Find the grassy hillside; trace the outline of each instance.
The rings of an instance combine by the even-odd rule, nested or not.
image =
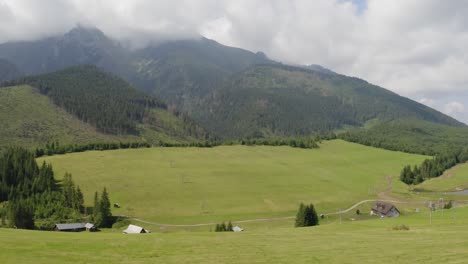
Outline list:
[[[377,258],[379,262],[416,263],[463,263],[468,257],[467,247],[468,225],[468,208],[457,208],[455,223],[453,217],[454,209],[445,211],[443,215],[438,211],[433,214],[433,224],[429,225],[428,210],[422,209],[421,213],[395,219],[378,219],[363,221],[326,224],[310,228],[295,228],[289,227],[259,230],[247,230],[242,233],[191,232],[187,233],[156,233],[140,235],[125,235],[118,233],[68,233],[31,231],[8,229],[0,229],[1,258],[3,263],[69,263],[74,262],[97,263],[312,263],[375,263]],[[391,228],[398,224],[405,224],[410,227],[410,231],[395,231]]]
[[[415,189],[423,191],[447,192],[454,191],[459,191],[468,189],[468,163],[464,163],[466,164],[461,164],[452,168],[448,170],[440,177],[428,180],[416,186],[415,185]]]
[[[48,142],[57,140],[63,144],[80,144],[89,142],[118,140],[115,137],[97,132],[95,128],[87,124],[53,104],[47,96],[40,94],[38,90],[29,86],[17,86],[13,87],[0,88],[0,119],[3,123],[0,127],[0,146],[14,145],[18,145],[26,147],[33,147],[42,145]]]
[[[467,135],[468,131],[468,127],[464,126],[450,126],[427,121],[420,120],[413,118],[407,118],[403,119],[384,122],[375,122],[362,128],[356,128],[350,129],[339,137],[346,140],[372,146],[393,150],[399,150],[414,153],[422,153],[432,155],[435,153],[444,153],[453,149],[466,146],[468,142]]]
[[[127,142],[144,141],[152,143],[162,142],[182,142],[196,139],[183,133],[189,128],[182,119],[178,118],[162,109],[151,110],[143,123],[137,124],[137,133],[133,135],[115,135],[102,133],[93,126],[78,119],[53,103],[50,98],[40,93],[38,89],[26,85],[18,86],[0,88],[0,119],[3,123],[0,127],[0,148],[11,145],[16,145],[31,148],[43,146],[48,142],[58,142],[63,145],[72,144],[84,144],[98,142]]]
[[[287,216],[294,214],[299,202],[314,202],[320,211],[332,211],[349,206],[353,203],[371,197],[376,197],[377,193],[387,190],[389,177],[393,177],[393,192],[399,195],[407,194],[407,187],[398,180],[401,168],[407,164],[418,164],[426,157],[377,149],[337,140],[324,142],[319,149],[298,149],[287,147],[270,147],[224,146],[207,149],[189,148],[161,148],[80,153],[42,158],[38,161],[44,160],[51,163],[58,176],[70,171],[84,193],[86,201],[91,202],[94,190],[101,190],[105,185],[110,193],[111,201],[120,203],[122,208],[114,210],[114,214],[132,215],[146,220],[170,223],[200,223],[214,221],[244,219],[272,216]]]

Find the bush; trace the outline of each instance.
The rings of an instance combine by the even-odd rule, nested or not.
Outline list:
[[[410,230],[409,226],[402,224],[398,225],[396,225],[392,227],[392,230],[399,231],[406,231]]]
[[[120,229],[121,228],[129,225],[130,223],[130,219],[123,217],[117,217],[116,221],[115,222],[112,226],[112,228],[116,229]]]

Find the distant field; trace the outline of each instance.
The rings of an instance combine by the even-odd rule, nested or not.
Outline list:
[[[287,147],[243,146],[226,146],[211,148],[159,148],[78,153],[42,158],[38,162],[46,161],[52,163],[59,179],[66,172],[70,172],[84,192],[86,201],[90,206],[95,189],[101,191],[105,185],[109,190],[111,201],[120,203],[121,209],[113,209],[114,214],[129,215],[150,221],[166,223],[203,223],[215,221],[249,219],[255,218],[294,215],[300,202],[313,202],[320,212],[331,212],[346,208],[358,201],[376,197],[377,193],[388,189],[389,177],[393,177],[392,185],[394,195],[407,195],[407,187],[398,180],[401,168],[407,164],[418,164],[427,157],[388,151],[337,140],[324,142],[319,149],[299,149]]]
[[[466,164],[461,164],[454,167],[446,171],[443,176],[426,181],[415,187],[418,189],[429,191],[436,191],[440,192],[451,191],[457,191],[464,190],[468,189],[468,163],[464,163]]]
[[[420,213],[394,219],[378,219],[363,221],[323,224],[317,227],[305,228],[282,227],[271,229],[254,230],[248,229],[242,233],[188,232],[178,233],[157,233],[138,235],[125,235],[118,233],[101,232],[97,233],[66,233],[31,231],[8,229],[0,229],[0,257],[3,263],[48,263],[207,263],[365,263],[465,263],[468,258],[468,207],[434,212],[432,225],[429,224],[429,215],[427,209],[422,209]],[[410,231],[393,231],[392,227],[399,224],[405,224],[410,227]]]

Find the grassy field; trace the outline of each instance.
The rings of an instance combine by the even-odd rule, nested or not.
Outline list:
[[[436,178],[428,180],[416,186],[416,190],[417,189],[428,191],[444,192],[449,191],[458,191],[468,189],[468,163],[464,164],[460,164],[446,171],[443,176]]]
[[[433,214],[432,226],[429,222],[429,213],[427,209],[422,209],[421,213],[409,215],[395,219],[376,219],[364,221],[347,221],[340,224],[336,221],[309,228],[292,228],[292,219],[287,227],[279,227],[268,229],[247,230],[241,233],[188,232],[182,233],[155,233],[139,235],[125,235],[118,233],[101,232],[95,233],[66,233],[31,231],[7,229],[0,229],[0,257],[3,263],[181,263],[376,263],[454,263],[464,263],[468,257],[468,208],[460,208],[438,211]],[[391,229],[400,223],[409,226],[410,231],[397,231]]]
[[[161,141],[169,143],[192,142],[195,138],[187,135],[183,121],[165,110],[159,109],[153,109],[149,115],[146,123],[137,125],[138,135],[112,135],[100,133],[92,126],[80,120],[54,104],[47,96],[40,94],[39,90],[30,86],[24,85],[22,86],[4,87],[0,88],[0,148],[12,145],[31,148],[39,146],[43,147],[48,142],[58,142],[63,145],[74,144],[85,144],[99,142],[130,142],[145,141],[153,144]]]
[[[408,188],[397,179],[402,167],[407,164],[418,164],[427,157],[383,150],[337,140],[324,142],[319,149],[299,149],[287,147],[243,146],[226,146],[211,148],[159,148],[78,153],[42,158],[38,162],[46,161],[52,163],[59,179],[66,172],[70,172],[85,194],[85,199],[90,205],[95,190],[101,191],[105,185],[110,193],[111,202],[116,202],[121,205],[121,209],[113,209],[114,214],[134,216],[149,221],[167,223],[203,223],[215,221],[247,219],[294,215],[300,202],[313,202],[321,213],[331,212],[346,208],[358,201],[377,197],[377,193],[388,190],[389,177],[393,177],[392,186],[394,196],[405,196]]]
[[[17,145],[29,147],[34,147],[39,145],[43,145],[49,141],[54,141],[58,140],[63,144],[69,144],[73,142],[79,144],[88,142],[116,140],[112,136],[104,135],[95,131],[93,127],[82,122],[62,109],[53,104],[51,100],[46,96],[40,94],[38,90],[29,86],[17,86],[13,87],[0,88],[0,147],[10,145]]]

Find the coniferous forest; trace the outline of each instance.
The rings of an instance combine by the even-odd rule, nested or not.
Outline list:
[[[81,222],[85,220],[95,220],[86,218],[83,195],[79,186],[75,185],[71,174],[65,174],[63,180],[59,181],[54,177],[54,173],[51,165],[44,163],[37,165],[35,158],[35,154],[23,148],[8,148],[0,157],[0,202],[5,202],[3,207],[0,207],[0,214],[2,221],[2,225],[6,225],[17,228],[51,230],[56,223],[65,222]],[[102,200],[107,199],[107,202],[98,208],[104,212],[94,212],[98,215],[104,215],[105,222],[99,222],[99,227],[107,227],[111,223],[110,204],[108,201],[108,193],[104,189]]]
[[[154,97],[149,96],[133,87],[121,79],[100,70],[96,66],[85,65],[81,66],[71,67],[60,71],[48,74],[28,77],[4,83],[7,87],[9,85],[28,84],[38,88],[40,92],[50,97],[55,104],[63,108],[83,121],[91,124],[104,133],[117,134],[136,133],[136,123],[141,123],[148,113],[149,109],[156,108],[161,108],[166,109],[166,104]]]

